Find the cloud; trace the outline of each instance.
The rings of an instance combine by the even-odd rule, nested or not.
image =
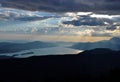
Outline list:
[[[1,32],[5,32],[19,34],[17,33],[26,34],[30,34],[47,35],[57,35],[61,36],[65,35],[70,36],[97,36],[95,37],[100,36],[120,36],[120,15],[112,15],[96,14],[92,12],[71,12],[59,13],[35,11],[34,12],[30,11],[21,10],[17,9],[7,8],[1,8],[0,11],[0,21],[1,19],[0,26],[0,30]]]
[[[71,21],[64,21],[63,24],[71,25],[76,26],[83,26],[81,25],[90,26],[105,26],[110,24],[114,24],[112,23],[115,21],[111,20],[113,16],[106,15],[102,15],[92,14],[91,15],[77,16],[79,15],[76,16],[77,18]],[[74,16],[73,15],[73,17],[74,17]]]
[[[6,20],[14,20],[27,21],[33,21],[42,20],[52,17],[57,15],[54,13],[45,12],[33,11],[35,12],[30,11],[26,10],[28,11],[24,10],[10,8],[6,8],[2,7],[0,9],[0,20],[3,20],[1,21]]]
[[[63,25],[67,26],[65,27],[78,28],[74,33],[76,33],[76,35],[85,36],[108,36],[106,37],[110,36],[108,37],[112,36],[110,37],[115,36],[120,36],[120,16],[118,15],[111,15],[97,14],[93,13],[84,15],[77,15],[76,13],[72,14],[70,13],[69,15],[67,12],[67,15],[73,17],[73,20],[65,21],[63,21]]]
[[[10,7],[19,8],[23,9],[34,10],[38,10],[57,12],[61,12],[76,11],[81,11],[85,12],[90,11],[103,13],[107,13],[112,14],[112,13],[116,14],[120,14],[119,10],[120,8],[120,4],[119,6],[120,0],[98,0],[100,1],[96,0],[27,0],[27,3],[26,0],[0,0],[0,3],[3,5],[1,6]]]

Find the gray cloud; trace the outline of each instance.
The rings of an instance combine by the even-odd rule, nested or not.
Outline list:
[[[111,23],[112,25],[113,21],[112,20],[104,18],[95,18],[89,17],[86,17],[82,18],[77,19],[79,20],[66,21],[62,23],[65,24],[70,24],[76,26],[86,25],[91,26],[104,26],[107,25],[103,22],[107,22],[109,25]]]
[[[57,16],[55,15],[57,14],[48,12],[44,12],[34,11],[36,12],[22,10],[10,8],[0,8],[0,21],[5,21],[9,20],[7,21],[12,20],[13,21],[14,20],[19,21],[17,20],[22,21],[37,21],[40,20],[38,21],[50,18],[54,16]]]
[[[112,15],[112,13],[116,14],[120,14],[119,9],[120,11],[120,4],[119,6],[120,0],[98,0],[100,1],[96,0],[0,0],[0,4],[1,2],[3,6],[7,7],[11,7],[24,9],[35,10],[42,10],[46,11],[59,12],[74,11],[91,11],[103,13],[109,13],[109,11]],[[113,12],[114,11],[116,12]]]

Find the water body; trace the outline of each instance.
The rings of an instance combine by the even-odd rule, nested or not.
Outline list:
[[[51,47],[53,48],[48,48],[36,49],[28,50],[20,52],[12,53],[8,54],[10,53],[6,54],[0,54],[1,55],[10,56],[14,56],[20,58],[24,58],[32,56],[39,56],[52,55],[59,55],[72,54],[76,54],[82,52],[82,50],[78,50],[69,48],[61,47]]]

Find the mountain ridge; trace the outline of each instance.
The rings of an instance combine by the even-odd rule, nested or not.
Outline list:
[[[42,48],[55,47],[58,45],[56,44],[55,44],[47,42],[37,41],[33,41],[35,42],[20,43],[4,42],[1,42],[0,45],[0,53],[9,53],[18,52],[26,50],[35,49]]]
[[[113,37],[112,39],[108,40],[101,41],[95,42],[86,42],[82,43],[82,42],[76,44],[71,47],[71,48],[76,49],[85,50],[89,50],[97,48],[108,48],[114,50],[120,50],[120,45],[119,41],[120,43],[120,38],[118,37]]]

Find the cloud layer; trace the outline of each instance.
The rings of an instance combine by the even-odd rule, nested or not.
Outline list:
[[[74,12],[56,13],[45,12],[33,11],[35,12],[22,10],[17,9],[7,8],[2,8],[1,6],[0,13],[0,32],[6,33],[25,34],[31,34],[46,35],[50,35],[67,36],[95,36],[97,37],[102,36],[106,37],[111,36],[109,37],[116,36],[120,36],[120,15],[112,15],[96,14],[92,12]]]
[[[23,9],[34,10],[52,11],[55,12],[64,12],[73,11],[71,12],[76,11],[82,11],[86,12],[90,11],[102,13],[116,14],[120,14],[119,9],[120,11],[120,4],[119,6],[120,0],[0,0],[0,4],[1,2],[2,6],[9,7],[19,8]]]

